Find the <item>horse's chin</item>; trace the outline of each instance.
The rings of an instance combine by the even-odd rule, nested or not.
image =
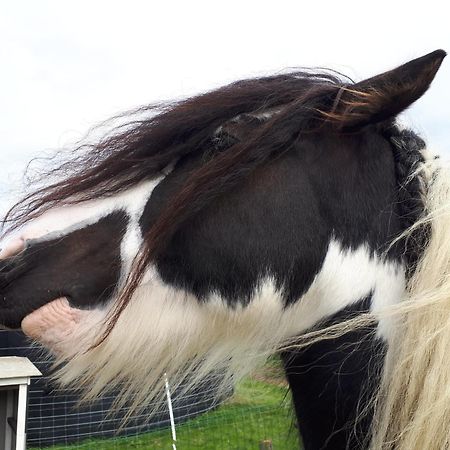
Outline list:
[[[62,350],[61,345],[69,339],[76,331],[83,319],[83,316],[89,312],[72,307],[66,298],[59,298],[48,303],[29,314],[25,316],[21,323],[22,330],[27,336],[40,343],[50,350],[57,352]]]

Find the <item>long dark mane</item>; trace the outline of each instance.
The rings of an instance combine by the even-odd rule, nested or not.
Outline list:
[[[311,72],[299,71],[291,73],[241,81],[186,100],[147,106],[134,111],[126,122],[95,144],[80,147],[78,156],[50,171],[49,175],[64,175],[63,179],[33,192],[14,205],[4,219],[11,222],[13,230],[51,208],[113,195],[141,182],[155,177],[167,166],[181,157],[211,148],[218,129],[237,116],[247,113],[256,115],[276,111],[265,119],[261,126],[255,127],[245,140],[231,143],[223,150],[210,152],[203,164],[191,173],[189,178],[144,237],[144,243],[126,283],[122,290],[104,336],[105,338],[128,303],[147,266],[163,249],[180,226],[210,203],[215,198],[233,188],[252,171],[272,158],[288,150],[304,133],[312,133],[326,126],[346,122],[341,118],[352,116],[352,101],[344,101],[344,107],[340,109],[342,92],[349,91],[360,108],[361,100],[351,88],[353,82],[332,71]]]

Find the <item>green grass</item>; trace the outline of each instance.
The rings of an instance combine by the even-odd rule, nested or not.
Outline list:
[[[299,448],[297,432],[293,425],[292,414],[286,386],[276,378],[277,368],[269,370],[270,375],[268,380],[248,378],[237,387],[234,397],[215,410],[202,415],[177,426],[177,450],[215,450],[219,449],[232,450],[258,450],[260,441],[267,439],[272,441],[274,450],[291,450]],[[172,449],[171,429],[167,428],[131,437],[118,437],[110,439],[92,439],[74,445],[46,447],[50,450],[85,450]]]

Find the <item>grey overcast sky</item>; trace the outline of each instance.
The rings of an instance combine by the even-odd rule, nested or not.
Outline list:
[[[450,49],[450,23],[444,1],[332,1],[225,1],[85,1],[30,1],[2,1],[0,8],[0,133],[1,137],[0,162],[3,176],[0,182],[0,197],[5,198],[16,184],[27,160],[44,152],[66,146],[83,136],[89,127],[122,110],[157,100],[181,97],[200,92],[243,77],[265,74],[282,69],[303,66],[329,67],[339,70],[358,80],[388,69],[438,48]],[[450,157],[450,55],[428,93],[405,113],[405,120],[423,135],[432,147]]]

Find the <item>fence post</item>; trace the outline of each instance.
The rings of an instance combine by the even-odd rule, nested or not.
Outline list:
[[[273,450],[272,440],[264,440],[259,442],[259,450]]]

